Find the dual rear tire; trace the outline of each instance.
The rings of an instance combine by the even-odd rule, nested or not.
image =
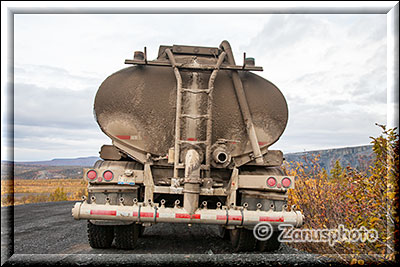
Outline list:
[[[253,234],[252,230],[250,230],[243,228],[237,228],[229,231],[231,243],[232,247],[235,252],[253,251],[256,245],[257,240],[253,235]]]
[[[114,226],[95,225],[89,221],[88,220],[87,229],[89,243],[92,248],[110,248],[114,238]]]
[[[137,224],[133,224],[127,225],[123,225],[115,226],[115,244],[118,249],[134,249],[136,245],[138,238],[139,238],[141,225]]]
[[[138,239],[143,233],[143,226],[139,224],[121,225],[116,226],[96,225],[88,221],[87,229],[88,235],[89,243],[92,248],[110,248],[115,238],[115,246],[119,249],[134,249],[136,245]]]
[[[276,251],[281,247],[281,243],[278,239],[279,235],[280,235],[281,231],[275,231],[269,239],[265,241],[257,241],[256,248],[258,251],[263,252],[271,252]]]
[[[135,248],[138,238],[143,235],[144,226],[136,224],[112,226],[96,225],[88,221],[88,235],[89,243],[92,248],[110,248],[115,238],[115,246],[119,249],[129,250]],[[255,238],[252,231],[244,228],[238,228],[230,230],[226,230],[224,227],[220,227],[220,237],[226,239],[230,239],[234,252],[243,252],[257,250],[261,252],[270,252],[278,250],[281,244],[278,240],[279,232],[274,232],[268,240],[264,241],[260,241]]]
[[[243,228],[237,228],[235,229],[229,230],[229,235],[232,247],[235,252],[241,252],[252,251],[257,250],[261,252],[272,252],[277,250],[280,248],[281,244],[278,239],[280,232],[278,231],[273,232],[272,236],[268,240],[264,241],[260,241],[255,238],[252,230],[247,229]]]

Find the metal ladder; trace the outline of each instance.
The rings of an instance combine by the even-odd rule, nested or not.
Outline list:
[[[206,149],[205,156],[207,164],[201,165],[201,169],[206,171],[206,177],[210,176],[211,147],[212,135],[212,107],[214,83],[220,67],[225,57],[226,53],[222,52],[219,56],[216,64],[210,76],[207,89],[198,89],[194,90],[190,88],[182,88],[182,77],[179,70],[181,67],[177,64],[171,49],[166,49],[165,51],[173,68],[177,83],[176,119],[175,124],[175,133],[174,156],[174,170],[173,174],[174,178],[178,178],[178,170],[185,168],[184,164],[179,161],[182,144],[204,144]],[[181,140],[181,118],[198,119],[202,119],[206,120],[206,140]],[[183,93],[188,93],[197,94],[204,93],[208,95],[207,102],[207,113],[202,115],[186,114],[182,114],[182,101]],[[204,70],[211,70],[208,68],[204,68]]]

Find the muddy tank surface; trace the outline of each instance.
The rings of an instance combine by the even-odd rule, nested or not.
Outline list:
[[[101,85],[95,98],[94,109],[98,124],[104,133],[117,143],[145,153],[162,156],[168,153],[168,149],[174,146],[174,134],[176,114],[177,85],[173,69],[160,66],[143,66],[139,65],[123,69],[109,76]],[[268,147],[278,140],[286,126],[288,118],[288,108],[284,97],[278,88],[267,80],[253,73],[247,72],[238,72],[241,79],[260,147]],[[216,77],[214,86],[212,108],[212,144],[221,139],[228,140],[229,149],[233,157],[251,151],[251,147],[242,115],[240,109],[230,71],[221,69]],[[182,71],[182,86],[194,90],[207,89],[210,72],[200,71]],[[182,139],[193,140],[204,140],[206,135],[205,128],[205,122],[198,121],[193,128],[191,120],[185,120],[182,125],[183,129],[188,128],[183,134]],[[192,113],[202,114],[206,113],[206,99],[200,94],[185,94],[182,101]],[[216,64],[216,57],[208,55],[189,55],[181,54],[176,57],[176,62],[183,63],[194,60],[197,64]],[[167,61],[162,45],[157,60],[161,64]],[[229,63],[224,61],[221,66]]]

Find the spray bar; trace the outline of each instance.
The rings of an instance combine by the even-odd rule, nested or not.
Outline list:
[[[303,223],[303,216],[300,211],[287,211],[284,209],[281,211],[273,211],[271,208],[269,211],[251,210],[241,207],[233,209],[227,208],[208,209],[206,208],[197,209],[193,214],[189,214],[185,209],[176,205],[172,208],[168,208],[163,205],[160,207],[157,205],[144,205],[144,203],[137,203],[132,206],[88,203],[85,201],[83,202],[77,202],[72,210],[73,217],[77,220],[83,219],[94,220],[110,220],[121,221],[142,222],[159,223],[163,222],[168,223],[195,223],[225,225],[248,226],[253,226],[261,222],[267,222],[274,226],[281,224],[288,224],[299,228]]]

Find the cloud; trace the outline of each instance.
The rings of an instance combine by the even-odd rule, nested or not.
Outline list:
[[[100,83],[97,78],[73,75],[64,69],[56,67],[39,65],[20,65],[14,70],[16,83],[14,85],[14,157],[18,160],[51,159],[51,158],[84,155],[96,155],[101,145],[110,142],[106,136],[102,133],[95,120],[93,113],[93,105],[95,94]]]
[[[379,134],[379,129],[375,126],[375,122],[386,124],[387,96],[386,79],[387,70],[386,63],[386,17],[379,15],[356,15],[352,16],[336,15],[273,15],[271,19],[266,23],[263,29],[252,41],[248,48],[254,54],[259,50],[264,51],[256,57],[256,64],[264,66],[264,71],[261,75],[271,81],[279,87],[287,99],[289,110],[289,120],[287,128],[280,140],[272,147],[284,149],[291,152],[314,149],[365,144],[369,143],[369,136]]]
[[[377,20],[376,17],[383,17],[378,15],[373,17],[365,15],[361,15],[357,17],[355,22],[353,22],[347,33],[347,38],[359,38],[360,42],[366,43],[371,42],[376,42],[386,38],[386,27],[387,25],[386,20]]]
[[[243,51],[256,60],[256,65],[263,66],[264,72],[257,73],[277,85],[287,99],[289,110],[289,120],[287,128],[280,141],[272,147],[287,152],[354,145],[369,144],[369,137],[380,133],[374,122],[385,124],[387,115],[386,90],[387,59],[386,14],[338,15],[333,14],[319,15],[250,14],[224,15],[178,14],[74,15],[70,14],[54,15],[30,15],[16,14],[15,19],[15,67],[14,71],[15,81],[15,149],[18,160],[34,160],[68,156],[95,155],[102,144],[108,141],[95,122],[92,111],[94,98],[97,88],[107,76],[124,67],[124,59],[133,57],[133,52],[146,46],[150,60],[156,57],[159,45],[185,44],[190,45],[217,46],[224,39],[230,40],[237,64],[241,64]]]
[[[305,150],[324,149],[336,147],[362,145],[369,144],[370,140],[369,136],[377,136],[380,132],[379,128],[374,125],[377,122],[385,125],[386,117],[386,108],[381,110],[361,108],[359,106],[351,107],[345,102],[333,102],[329,105],[316,103],[313,105],[308,104],[304,99],[288,99],[289,111],[289,121],[286,130],[279,141],[271,149],[282,149],[285,153],[292,152],[296,152]]]
[[[52,66],[40,65],[25,64],[21,65],[16,65],[14,68],[14,80],[21,84],[30,84],[39,85],[44,88],[67,88],[70,90],[84,90],[90,88],[97,89],[105,77],[103,77],[96,73],[92,73],[88,72],[77,75],[71,73],[65,69],[57,67]]]
[[[44,14],[40,15],[26,14],[16,14],[14,28],[15,50],[15,63],[22,64],[56,66],[67,70],[71,73],[77,73],[94,71],[104,76],[112,73],[124,67],[124,59],[133,57],[133,51],[142,50],[145,45],[150,59],[154,59],[157,55],[159,45],[185,44],[191,45],[218,46],[222,40],[229,39],[236,48],[243,44],[247,44],[261,29],[266,15],[234,14],[121,14],[114,15],[110,14]]]
[[[74,91],[69,89],[59,88],[44,88],[31,84],[22,84],[18,83],[14,85],[14,123],[17,125],[48,126],[71,129],[92,128],[94,119],[92,110],[95,93],[94,89],[88,90]]]

